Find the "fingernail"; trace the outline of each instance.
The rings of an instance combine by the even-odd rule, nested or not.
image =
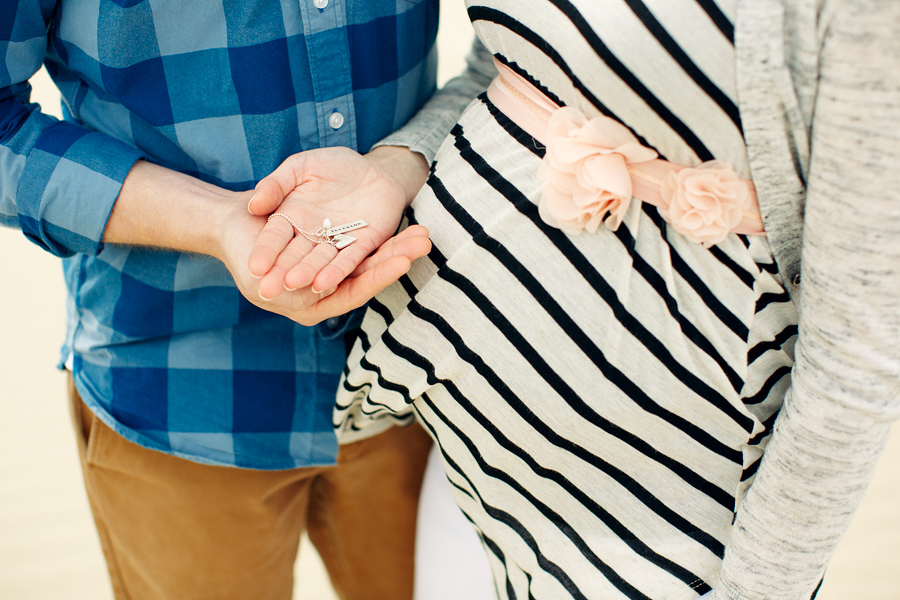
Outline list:
[[[316,287],[311,286],[310,285],[311,292],[315,294],[319,294],[322,293],[318,290],[314,288]]]
[[[253,195],[248,203],[247,208],[249,213],[255,216],[255,213],[252,211],[251,206],[253,201],[256,197],[258,193],[254,193],[254,195]]]
[[[286,285],[284,286],[286,291],[295,291],[299,288],[295,288],[289,287]]]
[[[258,294],[261,299],[266,302],[270,302],[273,298],[267,298],[264,296],[263,295],[261,291],[258,291]]]

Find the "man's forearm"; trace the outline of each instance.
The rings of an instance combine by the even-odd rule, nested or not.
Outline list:
[[[219,257],[220,251],[215,234],[220,211],[225,201],[235,202],[236,198],[234,193],[187,175],[141,160],[136,163],[127,176],[104,231],[103,241],[107,243],[160,247],[181,251],[199,253]]]

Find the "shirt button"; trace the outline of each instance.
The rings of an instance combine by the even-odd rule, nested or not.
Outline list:
[[[326,326],[331,329],[335,329],[338,327],[339,323],[339,318],[333,317],[334,318],[330,318],[325,321]]]
[[[328,4],[328,0],[313,0],[313,3],[316,8],[320,9],[324,9]]]
[[[344,119],[343,115],[339,112],[333,112],[330,116],[328,120],[330,126],[334,129],[338,129],[344,124]]]

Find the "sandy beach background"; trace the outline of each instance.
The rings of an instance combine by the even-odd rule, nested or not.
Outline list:
[[[0,235],[0,288],[2,295],[0,315],[0,600],[112,600],[102,556],[85,496],[66,404],[64,375],[54,368],[64,331],[64,290],[59,261],[38,249],[15,230],[1,230]],[[900,600],[900,435],[895,432],[864,502],[829,569],[820,598],[824,600]],[[442,80],[459,71],[472,31],[459,2],[444,2],[440,36]],[[331,600],[335,598],[317,555],[307,540],[296,569],[298,584],[294,600]],[[46,112],[59,115],[58,95],[44,72],[35,79],[33,100],[39,102]]]

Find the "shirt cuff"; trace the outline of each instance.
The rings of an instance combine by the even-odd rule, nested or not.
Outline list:
[[[64,257],[79,253],[96,255],[103,249],[102,238],[106,224],[124,181],[135,162],[145,156],[140,151],[122,142],[70,122],[58,122],[48,128],[40,135],[23,168],[17,194],[17,207],[19,224],[26,237],[56,256]]]

